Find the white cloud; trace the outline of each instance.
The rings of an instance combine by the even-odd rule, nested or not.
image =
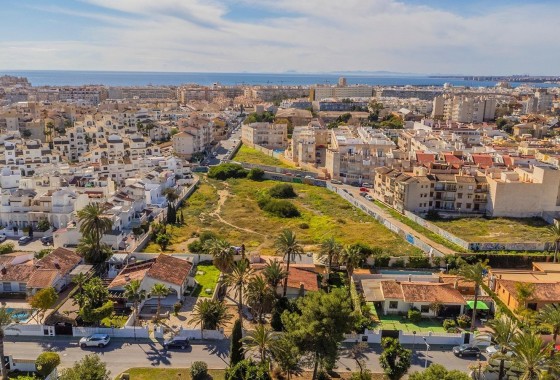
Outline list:
[[[90,33],[92,42],[70,41],[37,42],[27,41],[0,42],[0,48],[11,53],[0,55],[0,67],[26,69],[63,69],[199,71],[233,72],[238,71],[276,72],[294,69],[307,72],[345,70],[383,70],[428,73],[502,74],[528,72],[535,74],[558,74],[556,63],[560,57],[557,16],[560,6],[552,4],[546,6],[532,5],[508,9],[499,9],[467,17],[424,6],[413,6],[392,0],[238,0],[234,2],[225,0],[87,0],[87,2],[100,7],[98,12],[86,13],[65,9],[54,10],[76,17],[87,17],[100,22]],[[250,21],[237,21],[229,18],[228,11],[236,4],[291,15]]]

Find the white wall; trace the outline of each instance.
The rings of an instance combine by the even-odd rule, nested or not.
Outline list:
[[[105,328],[83,327],[73,327],[73,336],[78,337],[82,337],[91,335],[97,333],[107,334],[112,337],[125,338],[149,338],[149,328],[137,327],[136,328],[127,326],[122,328]]]
[[[189,339],[196,340],[201,340],[201,329],[184,329],[186,330],[181,329],[176,336],[184,337]],[[225,339],[223,332],[218,330],[204,330],[203,337],[206,340],[221,340]]]

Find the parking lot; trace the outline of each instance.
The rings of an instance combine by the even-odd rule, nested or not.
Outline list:
[[[48,246],[43,245],[39,237],[33,238],[34,239],[30,242],[26,244],[22,245],[20,245],[18,241],[18,237],[8,237],[4,243],[9,243],[7,242],[14,244],[14,252],[29,251],[36,252],[44,248],[47,248],[51,247],[52,249],[52,245],[48,245]]]

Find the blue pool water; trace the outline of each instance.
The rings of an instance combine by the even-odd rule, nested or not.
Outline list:
[[[428,271],[422,271],[402,270],[380,270],[378,271],[380,274],[395,275],[432,275],[433,273],[434,272]]]
[[[25,321],[29,319],[33,311],[32,310],[16,309],[10,308],[6,308],[6,311],[11,312],[15,320],[20,321]]]

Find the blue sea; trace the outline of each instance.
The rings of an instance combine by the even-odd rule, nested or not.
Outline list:
[[[416,86],[442,86],[445,82],[456,86],[483,87],[490,87],[495,86],[497,82],[464,80],[460,78],[431,78],[427,76],[385,75],[330,74],[250,73],[203,73],[159,72],[96,71],[67,71],[35,70],[33,71],[0,71],[0,75],[11,75],[27,77],[33,86],[44,86],[48,85],[59,86],[67,85],[72,86],[84,85],[127,86],[162,85],[177,85],[191,83],[206,85],[217,83],[224,85],[299,85],[336,84],[340,76],[347,77],[347,84],[352,84],[395,86],[411,85]],[[552,84],[534,84],[538,87],[552,87]],[[512,82],[513,87],[521,84]]]

